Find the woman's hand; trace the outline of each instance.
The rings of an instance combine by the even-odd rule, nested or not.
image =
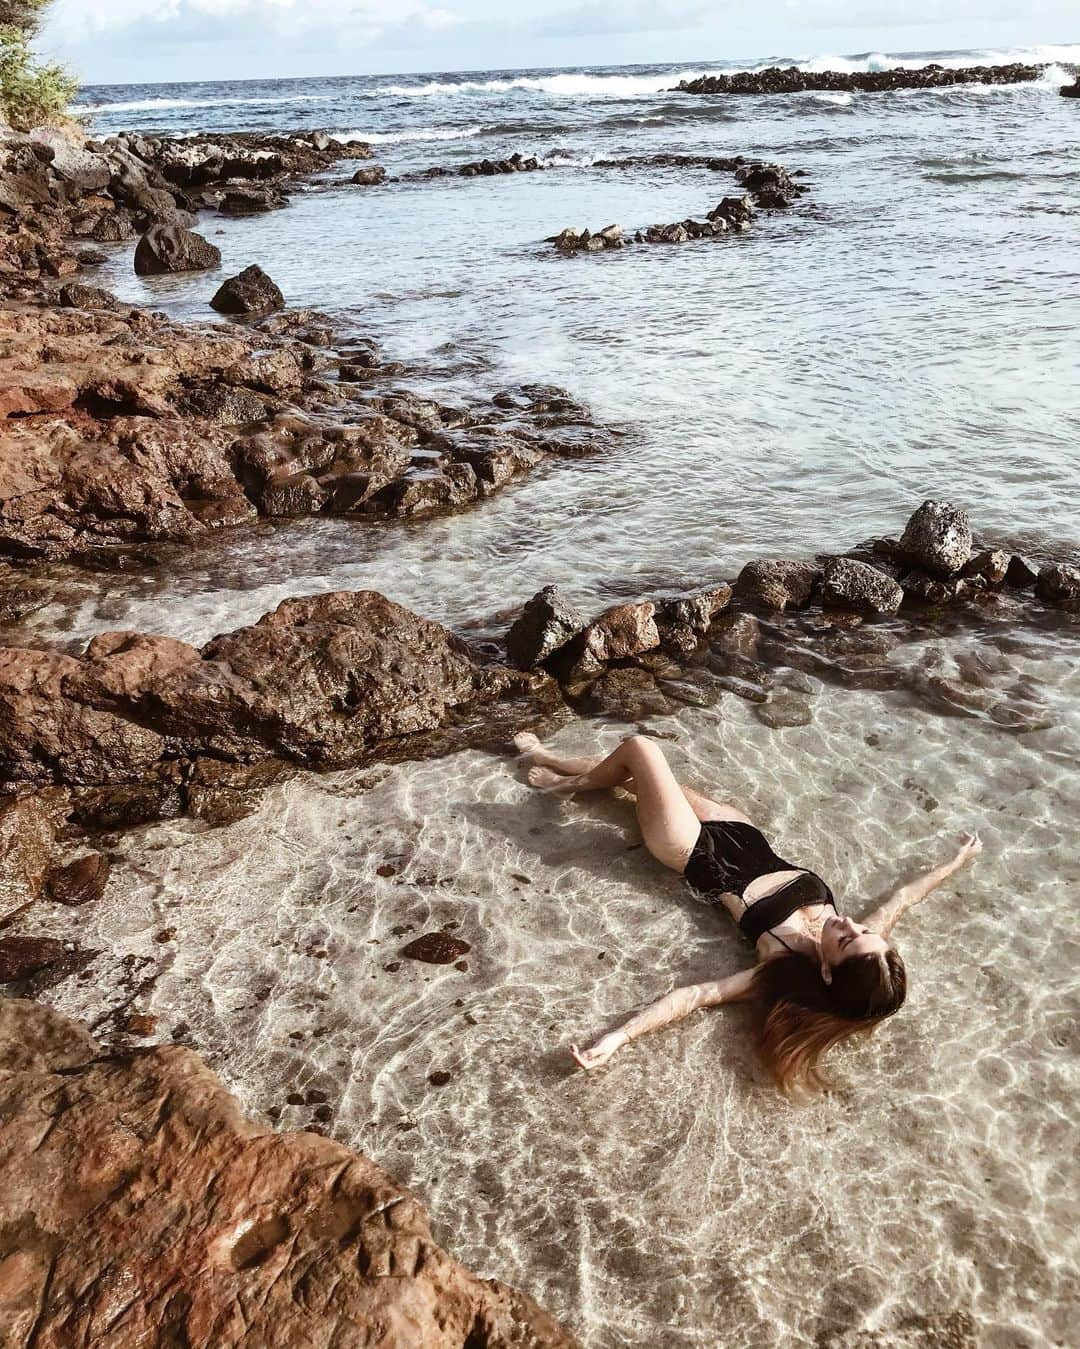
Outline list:
[[[983,851],[983,844],[977,833],[964,835],[964,841],[957,853],[954,860],[955,864],[958,868],[966,865]]]
[[[589,1070],[603,1066],[619,1048],[627,1042],[626,1037],[619,1032],[613,1032],[604,1036],[591,1048],[582,1049],[576,1044],[569,1045],[569,1052],[579,1067]]]

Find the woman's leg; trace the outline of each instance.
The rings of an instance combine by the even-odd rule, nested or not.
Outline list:
[[[529,772],[529,782],[540,789],[556,791],[560,794],[605,790],[631,782],[635,794],[638,820],[646,847],[662,864],[681,873],[700,834],[700,822],[656,742],[648,737],[631,736],[611,754],[579,774],[564,776],[545,766],[535,765]]]
[[[518,751],[534,765],[567,777],[579,777],[588,773],[603,761],[600,757],[562,757],[547,750],[532,732],[524,732],[514,737],[514,744]],[[680,789],[699,821],[731,820],[752,823],[747,815],[731,803],[718,802],[707,797],[688,786],[680,783]],[[542,778],[536,785],[540,787],[555,787],[559,785],[550,779]],[[635,792],[633,780],[618,784],[631,793]]]

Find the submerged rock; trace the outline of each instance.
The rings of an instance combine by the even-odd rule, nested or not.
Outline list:
[[[386,169],[381,165],[373,165],[356,170],[350,182],[356,185],[363,186],[379,185],[386,181],[387,176]]]
[[[64,944],[54,939],[24,935],[0,937],[0,984],[15,982],[27,979],[59,961],[67,954]],[[0,1329],[3,1328],[2,1306],[0,1308]],[[4,1201],[0,1198],[0,1207]]]
[[[140,240],[134,255],[134,270],[141,276],[211,269],[221,265],[221,251],[201,236],[183,227],[162,225],[152,227]]]
[[[104,855],[98,852],[90,852],[65,865],[52,870],[47,877],[46,888],[49,899],[67,906],[80,906],[98,900],[105,891],[110,872],[110,863]]]
[[[257,265],[251,265],[235,276],[225,281],[210,301],[211,306],[220,313],[231,315],[264,316],[282,308],[285,302],[282,292],[262,268]]]
[[[53,859],[54,826],[49,814],[40,801],[32,797],[0,804],[0,924],[38,899]]]
[[[6,1259],[0,1322],[6,1341],[23,1343],[31,1333],[43,1344],[137,1349],[147,1345],[215,1349],[278,1345],[296,1349],[326,1349],[330,1344],[401,1349],[574,1349],[573,1339],[522,1292],[471,1275],[434,1241],[421,1201],[372,1161],[312,1132],[274,1132],[244,1119],[237,1102],[193,1051],[178,1044],[105,1055],[83,1027],[34,1002],[0,998],[0,1229],[19,1235],[15,1253]]]
[[[949,575],[960,571],[970,560],[972,553],[972,535],[967,512],[950,504],[927,500],[915,511],[907,523],[899,544],[900,552],[927,572]]]
[[[1052,564],[1042,568],[1038,574],[1035,591],[1042,600],[1050,602],[1066,602],[1080,599],[1080,567],[1061,564]]]
[[[435,964],[452,964],[471,950],[470,944],[442,930],[425,933],[408,943],[401,951],[402,955],[421,962]]]

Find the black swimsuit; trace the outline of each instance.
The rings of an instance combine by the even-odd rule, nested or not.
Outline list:
[[[684,877],[693,888],[710,900],[728,892],[742,898],[746,907],[738,920],[740,930],[753,943],[802,907],[825,904],[837,909],[830,887],[815,873],[806,871],[774,892],[752,903],[745,901],[744,892],[754,879],[774,872],[800,869],[778,856],[760,831],[750,824],[738,821],[708,821],[703,823],[698,839],[683,872]]]

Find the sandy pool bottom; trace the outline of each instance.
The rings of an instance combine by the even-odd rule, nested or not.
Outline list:
[[[936,1345],[945,1325],[975,1326],[979,1346],[1065,1345],[1076,1332],[1076,943],[1070,888],[1078,879],[1076,720],[1018,737],[985,722],[945,720],[874,693],[821,689],[810,726],[770,731],[737,699],[652,722],[685,779],[743,804],[785,853],[823,873],[851,913],[917,868],[946,856],[960,830],[979,827],[987,849],[978,864],[908,917],[897,935],[912,978],[908,1006],[867,1045],[840,1054],[835,1093],[801,1109],[782,1100],[755,1063],[746,1010],[708,1011],[630,1047],[598,1074],[573,1070],[565,1044],[598,1033],[678,983],[722,976],[743,967],[749,954],[725,918],[697,901],[640,848],[628,805],[610,798],[563,802],[531,794],[511,761],[472,751],[437,761],[290,782],[269,792],[256,815],[221,830],[173,821],[124,837],[108,895],[91,911],[36,910],[35,926],[102,950],[88,970],[47,994],[63,1010],[93,1019],[111,1002],[133,962],[158,974],[136,1008],[158,1015],[157,1037],[190,1039],[252,1110],[293,1128],[315,1123],[377,1160],[422,1194],[441,1239],[472,1269],[524,1287],[596,1348]],[[400,955],[411,937],[446,926],[470,946],[463,969],[417,963]],[[574,722],[556,732],[555,744],[585,753],[613,747],[626,728]],[[1075,667],[1060,674],[1061,707],[1077,708]]]

